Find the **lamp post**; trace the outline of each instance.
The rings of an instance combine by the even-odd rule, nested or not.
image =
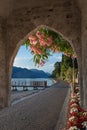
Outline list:
[[[74,53],[72,58],[73,66],[73,91],[74,93],[75,85],[75,74],[74,76],[75,70],[75,59],[77,58],[76,53]]]
[[[75,79],[74,74],[74,58],[72,57],[73,69],[73,93],[74,91],[74,83]]]
[[[61,78],[63,81],[62,72],[62,59],[61,62]],[[63,54],[62,57],[63,59]]]
[[[74,58],[72,56],[72,81],[71,90],[74,94],[74,77],[75,79],[74,74]]]

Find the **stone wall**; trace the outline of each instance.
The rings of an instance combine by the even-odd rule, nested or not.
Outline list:
[[[82,61],[83,75],[82,73],[83,77],[83,93],[84,91],[83,95],[83,99],[84,99],[83,103],[85,108],[87,109],[87,12],[86,14],[87,10],[87,1],[85,0],[84,0],[82,4],[82,6],[85,8],[82,8],[82,40],[81,38],[82,42]]]
[[[0,19],[0,108],[2,108],[8,106],[10,102],[10,96],[9,98],[10,94],[10,90],[9,83],[8,74],[9,76],[7,65],[8,67],[7,59],[8,61],[7,53],[6,55],[7,50],[6,52],[7,48],[6,45],[6,41],[4,43],[4,38],[6,40],[5,37],[2,36],[5,36],[4,28],[3,27],[3,23],[4,21],[1,17]]]
[[[87,102],[85,101],[86,97],[85,87],[86,85],[86,72],[84,71],[87,69],[87,65],[85,65],[86,61],[84,57],[85,54],[85,56],[87,55],[86,53],[86,34],[83,33],[82,43],[83,41],[85,44],[85,45],[82,45],[81,40],[81,26],[84,26],[80,24],[82,19],[81,16],[82,16],[80,8],[77,6],[75,1],[73,0],[55,0],[55,2],[52,0],[45,1],[39,0],[37,2],[34,0],[31,2],[28,0],[18,0],[13,1],[10,9],[8,15],[3,15],[5,16],[5,20],[2,23],[0,33],[0,53],[1,51],[0,60],[0,72],[1,70],[0,77],[0,90],[3,86],[5,93],[2,89],[1,92],[5,99],[4,104],[5,107],[5,104],[9,104],[10,92],[10,87],[11,75],[12,67],[14,60],[19,48],[28,37],[31,32],[39,26],[43,26],[44,25],[48,27],[61,34],[64,38],[68,40],[72,46],[74,50],[77,54],[78,59],[79,71],[79,81],[81,89],[81,100],[83,105],[87,106],[86,104]],[[82,47],[83,49],[83,60],[82,58]],[[83,61],[83,66],[82,65],[82,59]],[[84,40],[84,36],[85,38],[85,43]],[[9,0],[8,0],[9,2],[11,1]],[[83,24],[85,24],[84,21]],[[4,95],[3,92],[4,93],[6,94]],[[2,63],[3,60],[3,65]],[[84,81],[83,79],[84,77]]]
[[[16,5],[15,10],[12,11],[7,20],[7,34],[9,45],[8,49],[9,51],[9,58],[11,59],[12,63],[18,50],[20,46],[18,45],[21,40],[22,40],[21,44],[19,45],[22,45],[25,38],[26,37],[27,39],[27,35],[32,31],[38,27],[38,26],[45,25],[51,28],[55,31],[59,33],[68,40],[77,54],[78,58],[79,68],[81,68],[81,51],[82,51],[80,39],[81,27],[80,29],[81,21],[80,12],[78,8],[76,7],[74,2],[69,0],[65,0],[61,1],[56,1],[55,3],[51,1],[50,3],[48,2],[43,5],[38,3],[38,7],[37,5],[31,5],[27,3],[27,6],[25,3],[24,6],[19,6],[20,8]],[[79,69],[80,71],[82,70],[80,69]],[[10,47],[10,51],[9,49]],[[22,1],[23,3],[23,0]]]

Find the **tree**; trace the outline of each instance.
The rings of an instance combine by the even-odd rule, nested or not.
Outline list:
[[[58,78],[62,78],[64,80],[68,80],[66,81],[72,82],[73,80],[73,66],[74,68],[74,77],[77,78],[78,70],[78,66],[76,57],[74,60],[74,67],[73,64],[73,58],[72,57],[68,57],[64,55],[62,57],[62,62],[56,62],[54,65],[54,69],[52,73],[53,77]]]
[[[56,78],[60,77],[61,75],[61,62],[57,62],[54,64],[54,68],[55,68],[53,72],[52,71],[52,76]]]

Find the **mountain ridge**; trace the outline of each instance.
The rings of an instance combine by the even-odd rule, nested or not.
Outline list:
[[[51,74],[47,72],[47,73],[42,70],[32,69],[23,68],[19,67],[13,66],[12,71],[12,78],[50,78]]]

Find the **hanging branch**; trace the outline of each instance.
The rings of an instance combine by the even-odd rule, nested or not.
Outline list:
[[[75,55],[71,46],[68,41],[67,41],[64,39],[63,38],[60,34],[58,34],[55,32],[51,30],[44,27],[45,28],[41,28],[32,35],[31,34],[25,43],[27,49],[30,45],[30,51],[33,55],[34,53],[34,59],[35,65],[39,64],[39,65],[43,66],[44,64],[47,60],[50,55],[51,55],[51,51],[54,52],[65,52],[63,53],[67,56],[74,56],[72,55],[76,56]]]

